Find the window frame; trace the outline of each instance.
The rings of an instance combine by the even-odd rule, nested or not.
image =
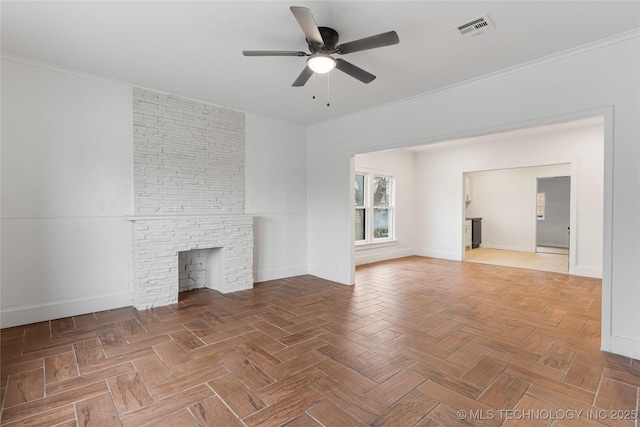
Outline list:
[[[364,176],[364,192],[363,196],[364,202],[362,206],[355,205],[355,195],[354,198],[354,242],[357,246],[371,244],[390,242],[395,240],[395,200],[396,178],[394,173],[387,171],[357,169],[354,174],[353,179],[353,184],[355,188],[356,176]],[[376,177],[379,177],[388,179],[388,206],[374,206],[374,194],[373,183]],[[375,237],[375,222],[374,213],[376,209],[380,210],[382,209],[388,211],[388,231],[386,237]],[[356,240],[357,233],[356,224],[357,213],[358,209],[364,211],[364,239],[360,240]]]
[[[368,204],[368,174],[361,172],[356,172],[354,175],[354,188],[355,186],[357,176],[363,176],[363,184],[362,197],[363,201],[362,205],[357,205],[354,196],[354,215],[354,231],[355,229],[354,237],[354,241],[360,244],[367,243],[368,237],[368,226],[369,222],[368,217],[368,212],[369,210],[367,206]],[[361,215],[364,222],[363,239],[357,241],[358,229],[355,227],[356,223],[356,219],[360,216],[356,213],[359,211],[363,211],[365,215]]]

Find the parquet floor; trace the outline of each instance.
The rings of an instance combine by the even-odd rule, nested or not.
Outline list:
[[[1,383],[2,425],[91,426],[339,426],[578,425],[582,426],[613,425],[636,426],[640,381],[640,361],[599,352],[601,281],[554,273],[414,257],[358,267],[356,287],[340,285],[309,276],[259,283],[251,290],[225,295],[205,289],[182,294],[179,304],[141,312],[129,307],[2,330]]]

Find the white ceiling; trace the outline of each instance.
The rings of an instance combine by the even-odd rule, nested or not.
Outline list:
[[[2,0],[1,5],[2,50],[4,54],[29,58],[116,80],[302,125],[310,125],[439,89],[633,30],[640,27],[640,1],[406,1],[250,1],[175,1],[43,2]],[[325,75],[315,78],[315,101],[313,78],[302,88],[292,88],[291,84],[305,66],[304,57],[243,57],[241,50],[308,50],[303,33],[289,10],[292,5],[310,7],[318,25],[331,27],[339,32],[341,43],[392,30],[398,33],[401,44],[345,55],[341,57],[376,75],[377,79],[366,85],[337,70],[331,71],[329,85],[331,106],[327,108],[327,81]],[[497,29],[471,38],[462,38],[451,27],[488,13]]]

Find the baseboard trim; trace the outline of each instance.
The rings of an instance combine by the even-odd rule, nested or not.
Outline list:
[[[335,282],[346,285],[353,285],[351,278],[351,274],[349,272],[333,270],[315,266],[310,265],[308,268],[308,274],[327,280]]]
[[[369,254],[359,254],[356,250],[356,256],[355,261],[356,265],[361,265],[376,262],[400,258],[415,255],[415,249],[405,249],[399,250],[387,251],[379,253]]]
[[[444,251],[439,251],[419,249],[415,251],[415,255],[426,257],[436,258],[441,259],[456,261],[462,261],[461,253]]]
[[[530,247],[505,246],[501,245],[497,245],[487,244],[484,243],[479,246],[482,248],[501,250],[515,251],[522,252],[527,252],[531,253],[533,252]]]
[[[281,268],[267,269],[254,271],[254,283],[262,282],[290,277],[298,276],[308,274],[308,269],[306,265],[299,265]]]
[[[72,299],[2,308],[0,315],[0,324],[2,328],[22,325],[84,314],[129,306],[133,306],[132,294],[128,291],[126,292],[96,296],[84,298]]]
[[[593,278],[602,279],[602,268],[595,267],[577,266],[575,268],[575,275],[580,276]]]
[[[634,340],[627,338],[620,337],[611,335],[609,341],[609,348],[602,348],[602,350],[612,353],[632,358],[640,361],[640,341]]]

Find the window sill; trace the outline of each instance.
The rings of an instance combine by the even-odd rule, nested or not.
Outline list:
[[[374,249],[388,247],[393,246],[397,246],[398,242],[398,241],[394,239],[392,240],[388,240],[376,242],[355,243],[355,246],[356,250]]]

